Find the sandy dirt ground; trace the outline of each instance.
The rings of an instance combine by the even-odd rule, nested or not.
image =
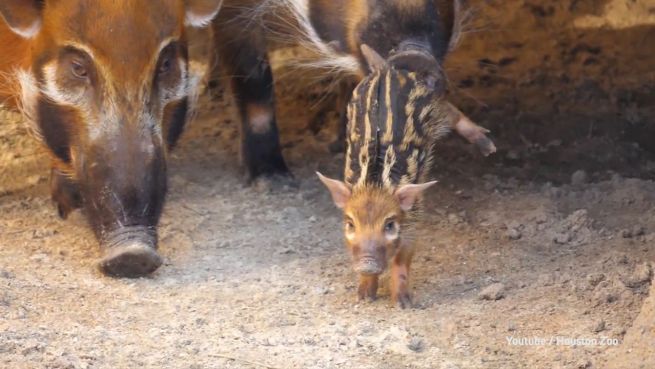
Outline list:
[[[385,282],[377,302],[357,302],[355,278],[342,243],[341,218],[313,171],[339,177],[344,155],[330,153],[327,146],[334,139],[335,113],[315,135],[306,128],[320,105],[330,103],[329,98],[317,103],[313,90],[282,82],[277,89],[284,154],[295,176],[295,185],[266,180],[244,187],[237,151],[238,129],[229,92],[218,89],[201,97],[198,114],[170,159],[170,192],[160,228],[160,249],[166,262],[152,277],[135,280],[116,280],[102,276],[94,266],[101,253],[80,212],[60,221],[49,199],[47,159],[37,142],[28,136],[19,116],[0,111],[0,368],[329,368],[380,369],[417,368],[452,369],[483,368],[654,368],[655,290],[650,293],[655,257],[655,155],[639,140],[653,124],[652,85],[646,80],[629,80],[611,91],[631,91],[627,96],[606,93],[605,87],[573,78],[566,83],[535,66],[499,60],[525,54],[504,44],[505,54],[483,58],[475,37],[469,35],[449,65],[455,100],[482,125],[490,127],[500,152],[485,159],[458,138],[445,139],[438,147],[432,177],[440,182],[427,194],[425,222],[420,227],[413,273],[414,309],[400,310],[392,307]],[[572,58],[564,69],[573,70],[588,59]],[[550,10],[526,8],[539,14]]]

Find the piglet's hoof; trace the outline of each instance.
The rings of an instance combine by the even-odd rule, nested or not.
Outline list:
[[[495,145],[494,144],[489,138],[484,135],[482,135],[482,136],[476,139],[474,143],[478,148],[482,155],[486,157],[496,152],[497,150]]]
[[[137,243],[133,243],[125,246],[118,246],[107,250],[106,254],[100,262],[100,268],[103,273],[109,276],[115,277],[134,278],[145,276],[155,271],[162,263],[162,259],[155,249],[145,244]]]
[[[405,309],[412,308],[413,304],[410,296],[408,292],[404,292],[396,294],[392,298],[392,299],[397,307],[401,309]]]

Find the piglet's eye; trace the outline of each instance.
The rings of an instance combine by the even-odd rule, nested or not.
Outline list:
[[[384,231],[388,233],[394,232],[396,228],[396,222],[394,221],[387,221],[385,224]]]
[[[355,226],[352,220],[346,220],[345,223],[345,227],[348,232],[350,232],[354,231],[355,227]]]

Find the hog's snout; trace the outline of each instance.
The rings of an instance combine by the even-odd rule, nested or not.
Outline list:
[[[139,226],[131,226],[117,229],[106,234],[101,241],[101,245],[105,251],[105,255],[100,263],[100,267],[103,272],[111,276],[133,278],[138,277],[152,273],[162,264],[162,260],[157,251],[157,236],[156,231],[153,227]]]

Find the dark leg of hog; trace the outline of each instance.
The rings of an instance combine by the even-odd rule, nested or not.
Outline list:
[[[253,32],[243,35],[245,30],[241,29],[230,33],[229,24],[224,28],[220,18],[215,24],[215,38],[221,63],[231,80],[232,89],[236,99],[241,119],[241,152],[242,160],[246,170],[247,180],[249,182],[263,175],[267,176],[279,174],[286,176],[290,174],[281,152],[278,130],[276,123],[272,72],[268,61],[266,45],[262,32]],[[228,16],[222,12],[223,17]]]

